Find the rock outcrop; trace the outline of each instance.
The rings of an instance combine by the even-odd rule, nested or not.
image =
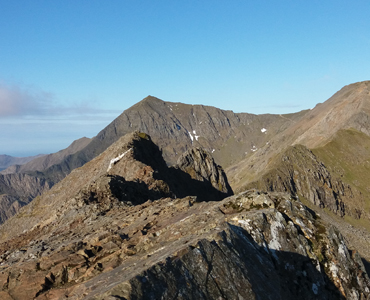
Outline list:
[[[248,188],[252,187],[268,191],[277,191],[288,192],[292,194],[301,196],[318,206],[323,208],[325,207],[341,216],[346,215],[346,206],[343,199],[351,199],[353,196],[350,185],[346,185],[339,179],[332,178],[330,173],[321,161],[307,148],[301,145],[297,145],[289,148],[278,157],[274,167],[259,180],[251,183],[245,187]]]
[[[222,167],[216,164],[211,154],[202,149],[197,147],[190,150],[185,153],[181,156],[179,158],[176,165],[178,168],[191,175],[191,178],[196,180],[203,181],[209,181],[213,187],[221,191],[227,195],[232,195],[232,190],[227,180],[226,175],[223,170]]]
[[[146,134],[136,132],[122,138],[93,160],[76,170],[48,191],[33,201],[0,227],[0,299],[9,299],[219,299],[370,299],[370,280],[358,254],[348,249],[342,236],[334,227],[324,223],[319,216],[286,193],[263,193],[252,190],[217,201],[211,197],[201,202],[194,193],[180,198],[174,180],[191,179],[181,185],[209,181],[208,187],[214,188],[209,180],[217,177],[212,170],[224,174],[218,167],[214,170],[212,158],[196,161],[209,155],[198,149],[189,154],[186,167],[195,172],[191,176],[179,168],[167,168],[159,149]],[[203,181],[195,180],[201,173]]]

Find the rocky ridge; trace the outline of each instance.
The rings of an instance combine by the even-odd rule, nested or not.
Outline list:
[[[180,103],[166,102],[152,96],[148,96],[140,102],[126,110],[96,136],[91,141],[85,138],[76,141],[69,147],[57,153],[42,157],[22,166],[13,166],[2,172],[4,176],[13,173],[23,173],[47,180],[50,186],[60,181],[74,169],[80,167],[104,151],[121,137],[135,130],[145,132],[151,136],[153,141],[157,143],[163,152],[163,156],[169,166],[175,163],[180,154],[195,147],[201,147],[209,151],[219,164],[226,165],[237,162],[248,153],[255,151],[262,146],[272,137],[286,128],[307,112],[303,112],[287,115],[256,115],[245,113],[236,113],[202,105],[188,105]],[[23,203],[19,195],[15,194],[10,195],[19,203]],[[6,193],[0,185],[0,194]],[[9,210],[5,215],[12,215]]]
[[[339,231],[321,220],[320,216],[286,193],[264,193],[252,190],[217,201],[210,195],[207,201],[200,201],[190,188],[198,176],[205,181],[223,175],[222,169],[213,163],[209,153],[195,148],[180,159],[181,164],[176,168],[168,168],[161,157],[161,153],[146,134],[136,132],[122,138],[93,160],[76,170],[40,197],[36,199],[0,227],[0,299],[172,299],[176,298],[193,299],[370,299],[370,280],[358,254],[348,249]],[[185,190],[178,190],[174,181],[187,177],[189,185],[188,195],[177,197]],[[189,176],[175,177],[183,169],[191,170]],[[212,184],[202,185],[202,189],[214,188]]]

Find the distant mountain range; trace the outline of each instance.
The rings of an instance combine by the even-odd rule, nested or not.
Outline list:
[[[43,156],[43,154],[37,155],[38,156],[20,157],[15,157],[4,154],[0,155],[0,171],[1,171],[9,167],[9,166],[18,165],[22,165],[36,158]]]

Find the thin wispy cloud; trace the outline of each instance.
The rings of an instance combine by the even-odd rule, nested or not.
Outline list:
[[[29,90],[22,89],[18,87],[0,84],[0,117],[13,117],[17,116],[38,115],[44,115],[50,110],[50,106],[53,100],[53,96],[49,93],[38,91],[37,92]]]
[[[70,117],[107,114],[116,114],[117,112],[113,110],[100,109],[93,106],[93,104],[87,101],[65,105],[61,105],[53,94],[34,88],[27,88],[16,86],[11,86],[0,83],[0,117],[14,117],[18,118],[20,117],[43,118],[70,118]]]

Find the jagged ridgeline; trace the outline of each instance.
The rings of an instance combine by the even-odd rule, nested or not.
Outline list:
[[[161,149],[165,160],[168,165],[174,165],[180,155],[194,147],[201,147],[212,154],[217,163],[225,167],[237,162],[247,154],[252,153],[264,145],[273,136],[282,131],[302,116],[305,112],[287,115],[256,115],[245,113],[236,113],[202,105],[188,105],[180,103],[166,102],[152,96],[148,96],[140,102],[126,110],[92,139],[83,138],[74,142],[67,148],[56,153],[35,159],[28,163],[8,168],[0,173],[0,196],[0,206],[4,212],[0,216],[0,223],[15,213],[17,209],[62,179],[74,169],[80,167],[104,151],[121,137],[136,130],[149,134],[153,140]],[[30,187],[29,194],[20,193],[12,186],[18,184],[12,174],[27,174],[35,183],[31,185],[24,183]],[[23,183],[23,177],[19,180]]]
[[[135,132],[124,136],[95,158],[80,168],[74,170],[64,179],[22,209],[0,227],[0,299],[194,299],[368,299],[370,295],[370,281],[358,253],[347,248],[345,240],[336,228],[324,222],[318,214],[304,206],[298,199],[287,193],[248,191],[233,196],[224,171],[213,159],[211,153],[199,148],[191,149],[180,157],[175,167],[168,167],[159,148],[146,133]]]

